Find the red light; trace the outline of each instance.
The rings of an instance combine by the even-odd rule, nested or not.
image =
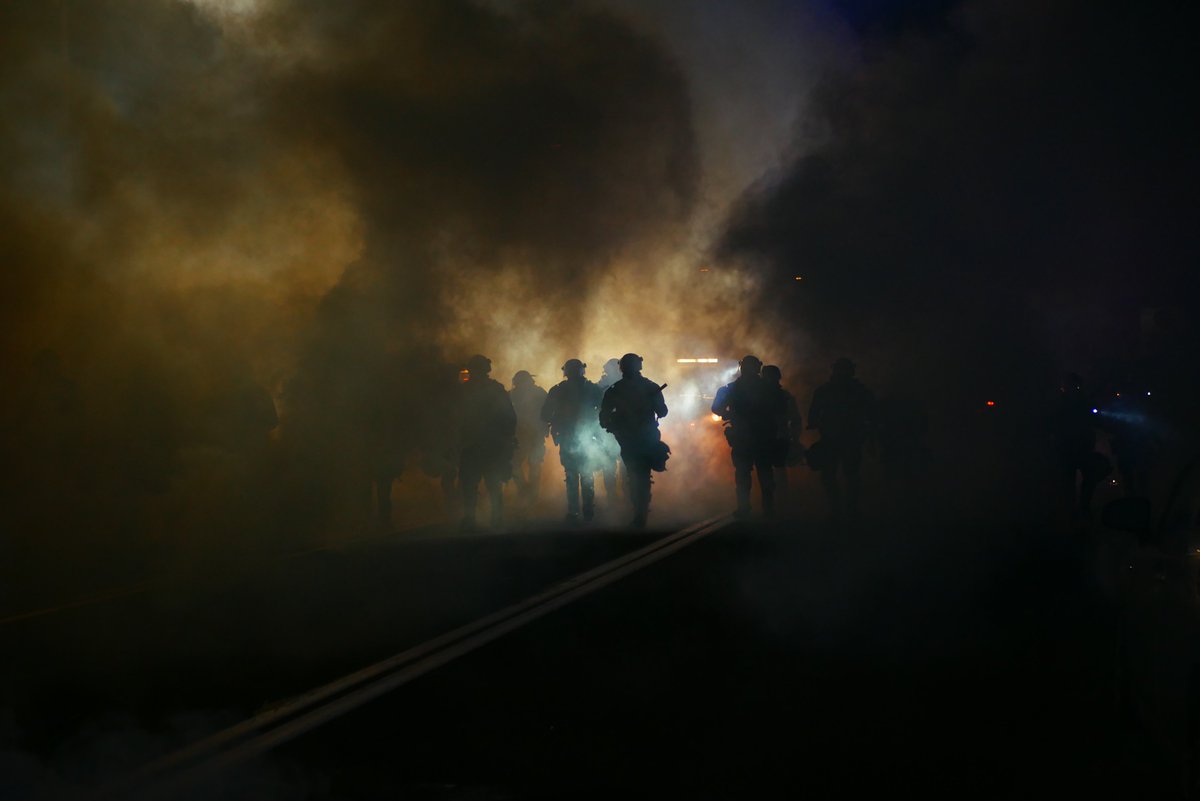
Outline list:
[[[990,400],[985,403],[989,407],[993,407],[996,405],[995,401]]]

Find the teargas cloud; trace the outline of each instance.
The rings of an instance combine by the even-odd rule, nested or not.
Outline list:
[[[500,380],[526,368],[548,387],[568,356],[588,361],[593,379],[606,359],[637,350],[678,411],[672,426],[693,428],[706,391],[685,358],[737,359],[730,346],[770,348],[770,339],[747,315],[729,311],[757,291],[753,273],[708,267],[711,221],[686,78],[661,42],[612,14],[569,4],[516,5],[463,2],[103,0],[89,3],[6,4],[3,94],[6,107],[0,145],[13,172],[0,197],[5,246],[3,339],[10,464],[24,465],[8,488],[19,529],[35,541],[39,531],[84,530],[98,541],[141,536],[202,540],[223,531],[255,532],[254,539],[316,535],[355,521],[384,426],[404,461],[406,491],[421,499],[430,438],[465,356],[486,352]]]

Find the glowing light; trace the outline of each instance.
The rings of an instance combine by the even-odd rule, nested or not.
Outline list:
[[[1098,414],[1098,408],[1092,408],[1092,410],[1091,410],[1093,414]]]
[[[793,277],[795,281],[799,282],[803,280],[802,276],[797,275]]]
[[[1151,396],[1151,392],[1149,391],[1148,391],[1145,393],[1147,397],[1149,397]]]
[[[722,418],[721,417],[720,415],[714,413],[710,415],[712,421],[715,422],[720,422]]]
[[[677,358],[677,364],[715,364],[719,363],[719,359],[715,358]]]
[[[710,272],[710,268],[706,267],[700,267],[698,272],[705,273],[706,273]]]
[[[461,369],[459,372],[459,378],[461,382],[465,382],[469,381],[469,371],[465,369]]]
[[[990,400],[985,403],[989,407],[995,407],[997,402]]]

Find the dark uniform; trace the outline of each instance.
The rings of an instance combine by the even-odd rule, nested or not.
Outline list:
[[[547,426],[540,416],[547,397],[547,392],[535,383],[532,375],[526,371],[519,371],[513,377],[513,389],[508,393],[517,418],[516,440],[517,444],[513,460],[513,478],[519,492],[527,502],[536,501],[540,482],[540,474],[545,455],[545,440],[547,433]]]
[[[783,399],[760,375],[762,364],[755,356],[747,356],[740,362],[741,374],[737,380],[717,390],[711,411],[727,422],[725,433],[730,446],[735,473],[737,504],[737,516],[746,518],[750,513],[750,499],[752,471],[757,468],[764,516],[773,516],[775,481],[773,463],[777,417],[784,412]]]
[[[516,416],[506,391],[500,383],[488,377],[491,367],[489,359],[475,355],[468,362],[469,379],[462,385],[457,413],[460,451],[459,480],[462,493],[463,513],[462,528],[467,529],[474,527],[479,481],[484,480],[491,502],[491,520],[493,527],[502,523],[502,484],[511,477],[511,461],[515,446]]]
[[[842,357],[833,366],[831,381],[816,389],[810,406],[808,428],[819,430],[820,440],[810,448],[810,465],[819,470],[835,516],[840,518],[843,512],[856,513],[860,491],[860,470],[864,445],[874,423],[875,401],[873,393],[854,377],[855,365],[851,360]],[[844,473],[846,486],[845,508],[839,478],[839,472]]]
[[[661,439],[658,427],[658,419],[665,417],[668,411],[659,385],[641,376],[642,358],[634,354],[627,354],[619,361],[623,377],[604,392],[599,412],[599,420],[602,427],[616,437],[628,479],[628,490],[634,513],[632,524],[636,527],[644,527],[647,521],[651,495],[651,470],[664,471],[670,449]]]
[[[770,463],[774,469],[777,495],[781,492],[786,492],[788,481],[787,467],[801,465],[803,457],[803,446],[801,441],[802,419],[795,397],[781,386],[781,369],[774,365],[766,365],[762,372],[763,377],[776,397],[771,401],[776,410],[775,421],[775,431],[769,454]]]
[[[597,419],[602,392],[598,386],[584,377],[585,366],[579,359],[571,359],[563,367],[565,380],[551,388],[541,412],[541,419],[550,426],[551,437],[559,449],[560,460],[565,472],[568,522],[579,521],[582,501],[582,519],[591,520],[594,515],[594,474],[602,463],[601,449]]]
[[[601,469],[607,499],[617,497],[621,483],[620,469],[620,447],[615,438],[611,434],[601,431],[601,443],[604,463]],[[605,363],[603,373],[597,384],[601,391],[605,391],[621,378],[618,359],[612,358]]]

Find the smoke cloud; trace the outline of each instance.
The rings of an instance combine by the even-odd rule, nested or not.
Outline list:
[[[649,370],[693,342],[669,337],[689,301],[697,259],[689,222],[698,195],[699,167],[688,88],[679,67],[658,40],[605,11],[576,5],[455,2],[206,2],[98,0],[84,3],[6,3],[2,125],[0,147],[12,171],[0,197],[5,252],[3,336],[8,464],[22,466],[7,487],[8,531],[27,544],[71,530],[102,543],[144,537],[201,542],[223,531],[252,532],[254,540],[301,536],[354,520],[369,501],[370,464],[382,435],[416,473],[463,357],[488,352],[500,380],[525,367],[552,381],[563,358],[579,354],[593,362],[649,346]]]

